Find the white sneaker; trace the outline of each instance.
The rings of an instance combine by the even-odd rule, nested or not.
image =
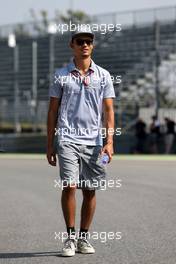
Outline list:
[[[76,238],[72,238],[68,237],[65,241],[64,244],[64,248],[63,246],[61,254],[62,256],[66,256],[70,257],[68,256],[74,256],[75,254],[76,249],[77,251],[77,242]]]
[[[85,254],[91,254],[95,253],[95,249],[93,247],[88,241],[87,239],[83,238],[79,238],[77,244],[77,252]]]

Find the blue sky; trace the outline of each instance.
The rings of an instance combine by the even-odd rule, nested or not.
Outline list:
[[[67,0],[62,1],[54,0],[6,0],[4,1],[0,0],[1,4],[0,13],[0,25],[8,24],[12,23],[21,22],[25,22],[30,20],[29,9],[32,8],[39,12],[39,10],[44,9],[48,11],[49,17],[54,17],[54,10],[58,9],[60,12],[64,12],[72,5],[75,9],[79,9],[84,11],[89,14],[97,14],[109,12],[130,10],[134,10],[146,8],[151,8],[163,6],[176,6],[176,0],[123,0],[119,1],[115,0],[107,0],[109,1],[97,0]]]

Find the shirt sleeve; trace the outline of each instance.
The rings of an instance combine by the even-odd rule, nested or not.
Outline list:
[[[61,98],[62,96],[62,87],[60,79],[61,78],[59,74],[55,71],[55,72],[52,77],[52,80],[51,85],[49,89],[49,97],[54,97]]]
[[[105,80],[104,85],[104,89],[103,98],[115,98],[115,93],[113,83],[111,79],[110,73],[109,72],[104,76]]]

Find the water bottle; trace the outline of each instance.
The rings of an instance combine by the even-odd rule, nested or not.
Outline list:
[[[104,165],[108,164],[109,160],[109,156],[105,153],[104,153],[101,158],[101,163]]]

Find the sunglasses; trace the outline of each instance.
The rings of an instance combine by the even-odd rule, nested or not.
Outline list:
[[[85,42],[88,46],[89,46],[93,44],[93,40],[85,39],[77,39],[75,40],[77,45],[79,46],[83,46]]]

